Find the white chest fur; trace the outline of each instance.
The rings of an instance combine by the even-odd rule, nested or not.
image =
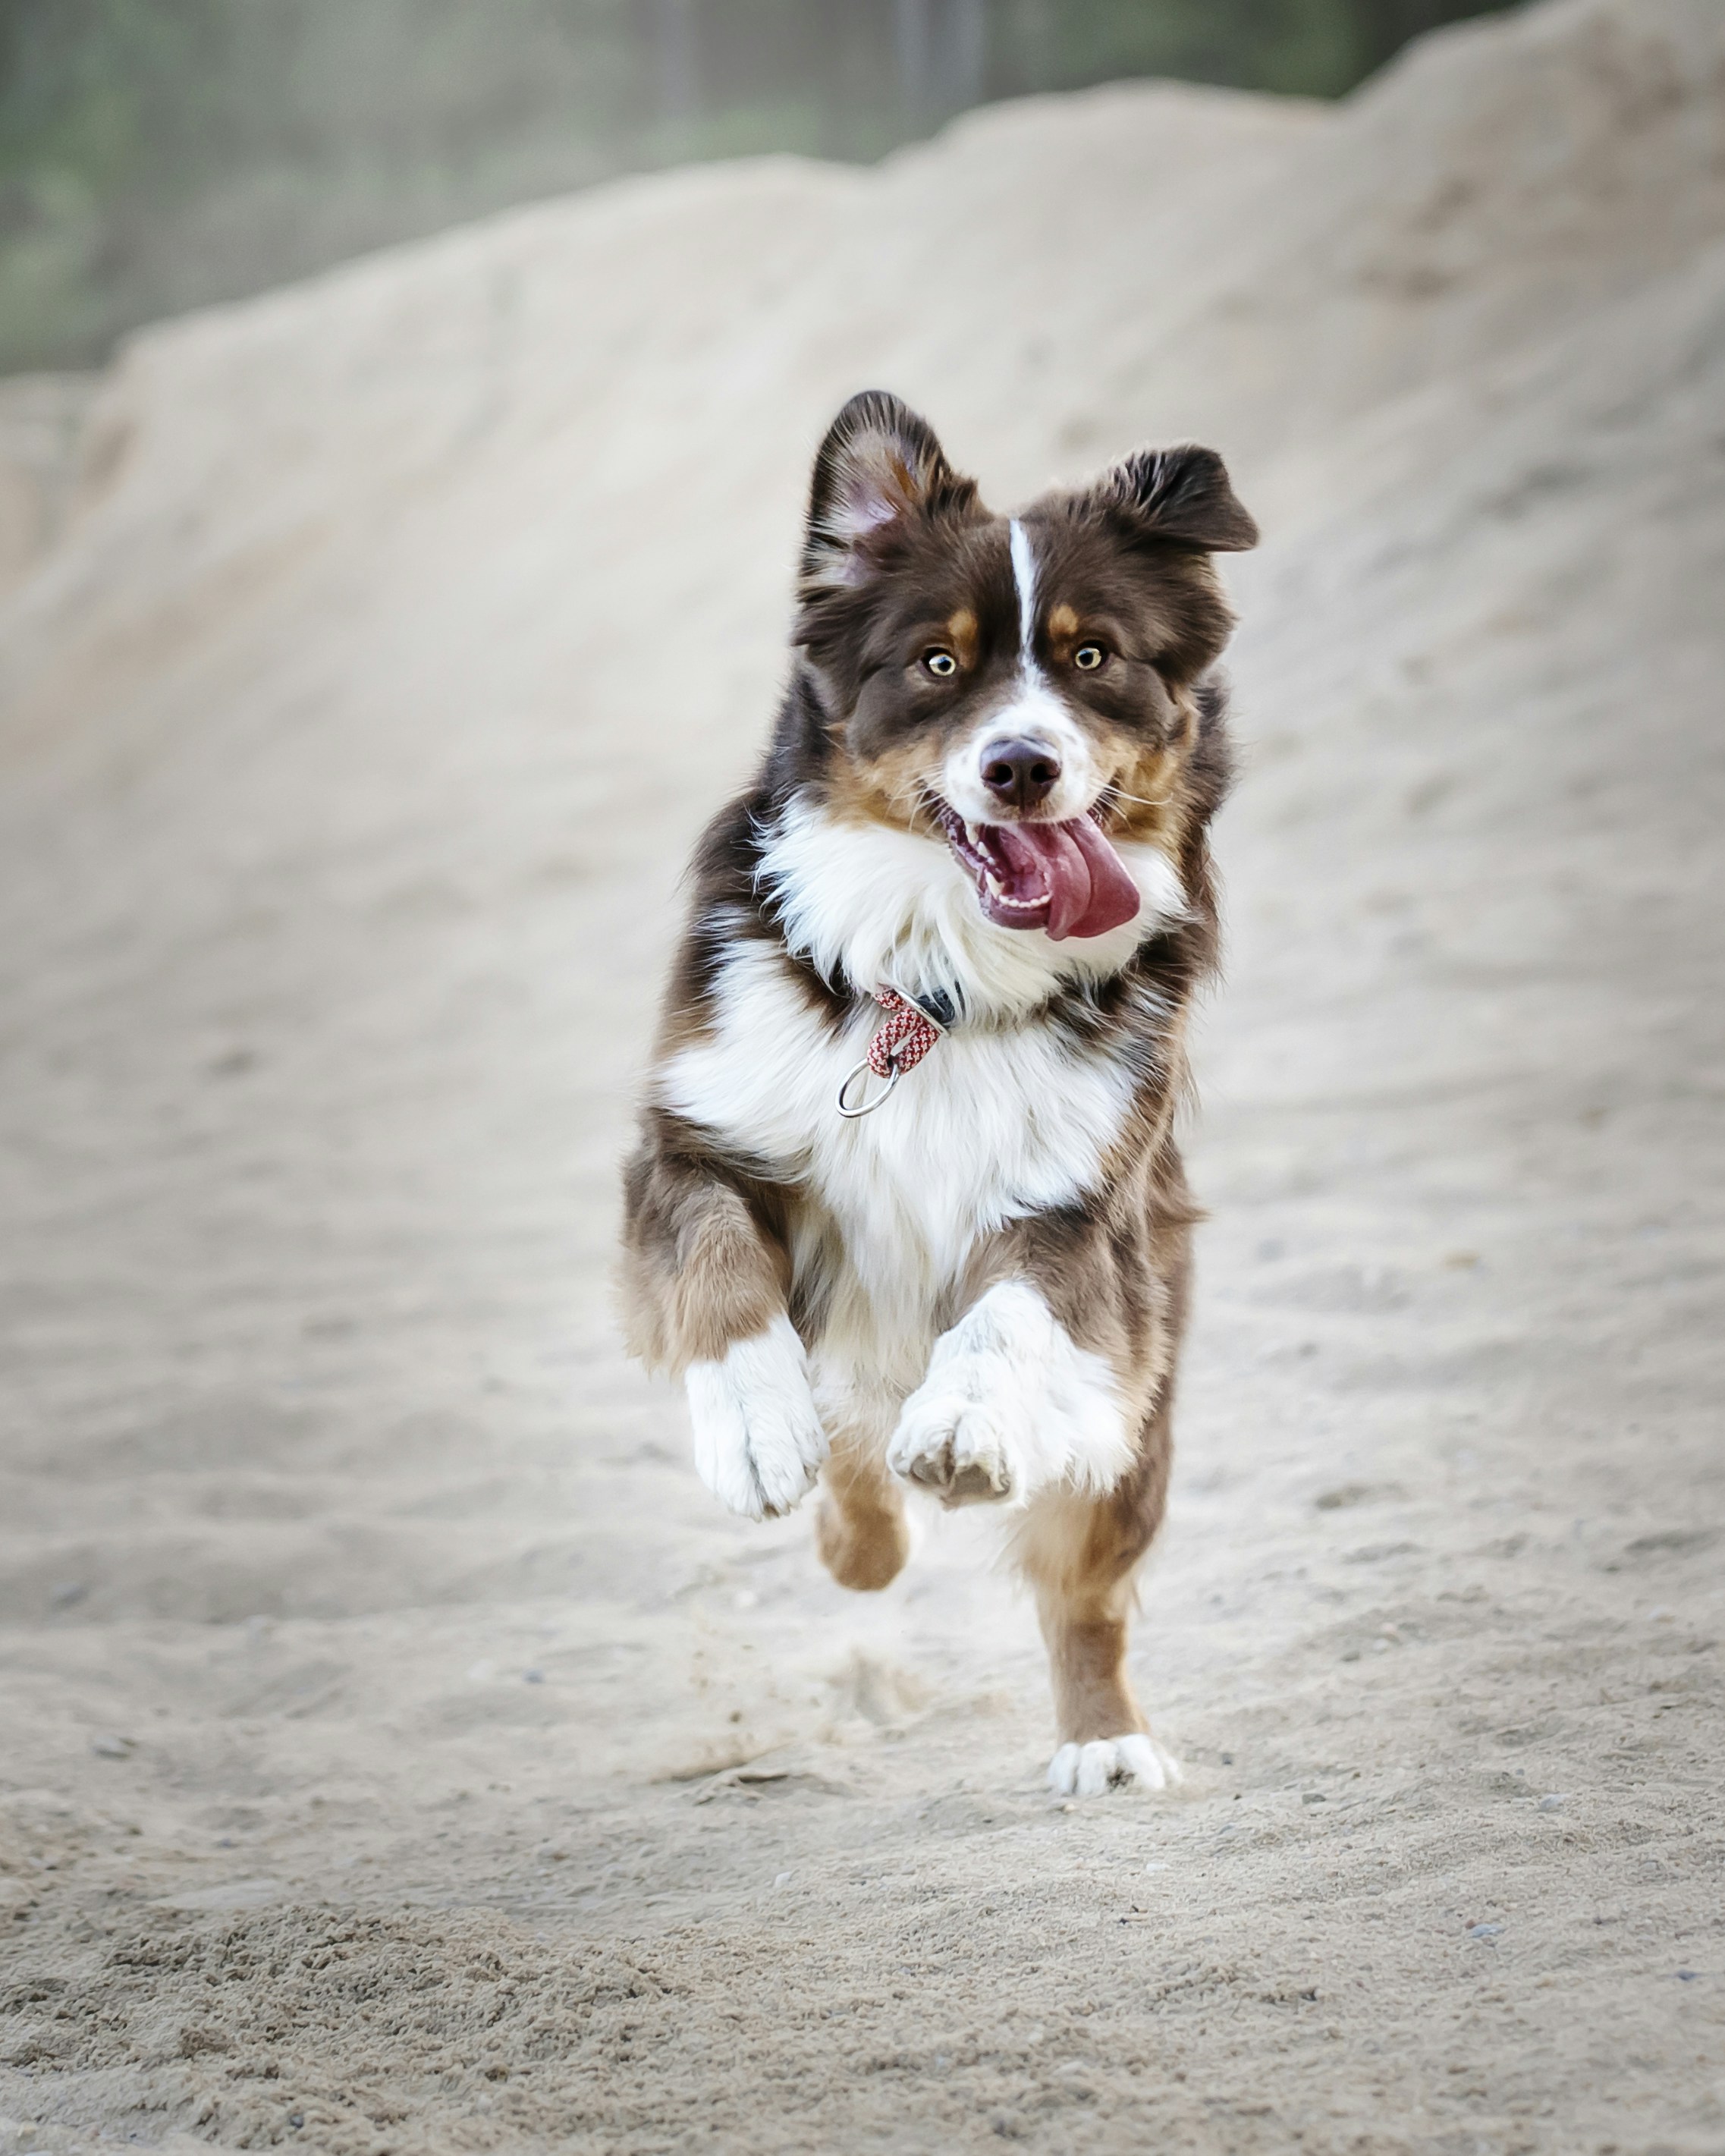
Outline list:
[[[1015,1218],[1066,1204],[1091,1188],[1133,1096],[1130,1074],[1111,1058],[1071,1059],[1045,1029],[954,1029],[903,1080],[876,1114],[845,1122],[834,1105],[841,1081],[866,1050],[879,1011],[867,1011],[835,1039],[826,1033],[770,947],[746,942],[732,952],[718,983],[718,1019],[711,1038],[680,1051],[659,1075],[661,1101],[805,1187],[831,1219],[843,1243],[843,1265],[867,1299],[875,1332],[901,1332],[911,1361],[926,1354],[935,1300],[955,1281],[978,1240]]]
[[[1124,1060],[1102,1050],[1076,1055],[1047,1027],[1010,1022],[1042,1004],[1061,979],[1117,971],[1152,924],[1182,911],[1184,896],[1168,859],[1151,846],[1123,850],[1146,901],[1137,921],[1105,937],[1056,946],[1041,933],[999,929],[983,916],[966,875],[945,847],[902,832],[829,825],[813,809],[794,803],[766,850],[762,877],[775,896],[788,942],[832,978],[956,992],[966,1015],[872,1115],[848,1122],[835,1111],[839,1085],[863,1055],[880,1014],[870,1004],[834,1038],[815,1015],[776,952],[751,937],[737,941],[717,978],[711,1033],[674,1055],[657,1076],[663,1104],[762,1161],[817,1200],[809,1247],[792,1251],[798,1269],[821,1265],[833,1285],[824,1357],[916,1383],[925,1362],[939,1299],[955,1284],[978,1243],[1010,1220],[1073,1202],[1094,1188],[1130,1106],[1135,1081]]]
[[[1141,893],[1137,918],[1100,937],[1055,943],[1043,932],[1005,929],[988,921],[978,904],[972,875],[943,843],[875,824],[834,822],[814,802],[798,797],[786,807],[762,849],[760,884],[772,896],[788,946],[829,980],[846,980],[865,992],[884,981],[914,994],[937,988],[959,992],[963,1009],[973,1018],[1004,1018],[1033,1012],[1063,983],[1107,978],[1123,968],[1148,931],[1186,912],[1186,896],[1172,862],[1158,847],[1147,843],[1122,844],[1118,855]]]
[[[659,1076],[664,1104],[761,1159],[815,1197],[839,1233],[845,1264],[871,1309],[876,1334],[900,1334],[911,1363],[926,1354],[934,1301],[956,1279],[978,1240],[1013,1219],[1070,1202],[1094,1186],[1104,1157],[1119,1133],[1132,1092],[1129,1073],[1112,1058],[1069,1056],[1045,1029],[957,1029],[943,1039],[875,1113],[853,1122],[839,1117],[834,1102],[843,1076],[863,1055],[879,1014],[870,1008],[835,1040],[825,1032],[772,951],[751,941],[731,954],[717,988],[717,1020],[711,1037],[678,1053]]]

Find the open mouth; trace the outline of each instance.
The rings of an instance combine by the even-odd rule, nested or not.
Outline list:
[[[953,851],[975,877],[979,902],[989,920],[1005,927],[1045,930],[1051,941],[1099,936],[1132,920],[1140,909],[1140,892],[1092,814],[1060,823],[969,824],[944,802],[938,803],[937,817]]]

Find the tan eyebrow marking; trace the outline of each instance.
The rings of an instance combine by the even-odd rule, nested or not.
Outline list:
[[[1063,603],[1054,607],[1049,616],[1048,629],[1051,639],[1056,641],[1073,639],[1078,635],[1081,624],[1078,614],[1070,605]]]
[[[963,664],[968,665],[973,663],[977,650],[979,624],[976,613],[966,606],[958,609],[947,619],[947,628],[955,654]]]

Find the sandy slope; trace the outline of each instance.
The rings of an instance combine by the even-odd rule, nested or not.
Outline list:
[[[673,175],[530,211],[140,341],[89,406],[69,493],[49,452],[79,400],[42,389],[0,398],[8,560],[59,527],[5,598],[0,752],[0,2150],[131,2135],[343,2151],[506,2149],[1435,2151],[1725,2150],[1719,1287],[1725,377],[1725,15],[1708,0],[1572,0],[1433,43],[1334,114],[1154,87],[995,111],[870,175],[778,162]],[[906,1579],[869,1604],[829,1585],[800,1519],[762,1532],[720,1517],[692,1478],[678,1404],[621,1363],[603,1296],[615,1161],[687,839],[753,752],[773,692],[804,459],[831,407],[867,379],[922,402],[1001,501],[1148,438],[1214,437],[1272,538],[1237,574],[1245,780],[1223,830],[1234,954],[1205,1040],[1194,1171],[1211,1210],[1172,1520],[1146,1579],[1139,1681],[1191,1779],[1178,1799],[1052,1805],[1040,1784],[1050,1722],[1030,1615],[990,1569],[988,1522],[934,1519]]]

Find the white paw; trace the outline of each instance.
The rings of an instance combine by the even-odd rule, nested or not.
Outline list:
[[[1114,1788],[1132,1786],[1156,1792],[1178,1784],[1183,1778],[1179,1763],[1158,1743],[1146,1733],[1128,1733],[1110,1740],[1064,1743],[1055,1753],[1048,1770],[1049,1786],[1057,1795],[1099,1795]]]
[[[732,1345],[722,1360],[694,1363],[686,1373],[685,1385],[693,1428],[696,1466],[703,1481],[732,1511],[752,1518],[778,1517],[793,1510],[813,1485],[829,1448],[811,1392],[803,1348],[788,1317],[780,1315],[764,1332]]]
[[[906,1402],[887,1452],[892,1471],[938,1494],[948,1506],[978,1501],[1025,1502],[1035,1490],[1061,1481],[1097,1491],[1111,1486],[1132,1460],[1132,1437],[1109,1369],[1099,1358],[1077,1349],[1036,1289],[1024,1281],[1005,1281],[988,1291],[934,1346],[924,1383]]]
[[[888,1466],[894,1473],[934,1493],[947,1506],[1011,1499],[1023,1486],[1012,1440],[989,1406],[932,1381],[918,1390],[906,1404],[887,1452]]]

